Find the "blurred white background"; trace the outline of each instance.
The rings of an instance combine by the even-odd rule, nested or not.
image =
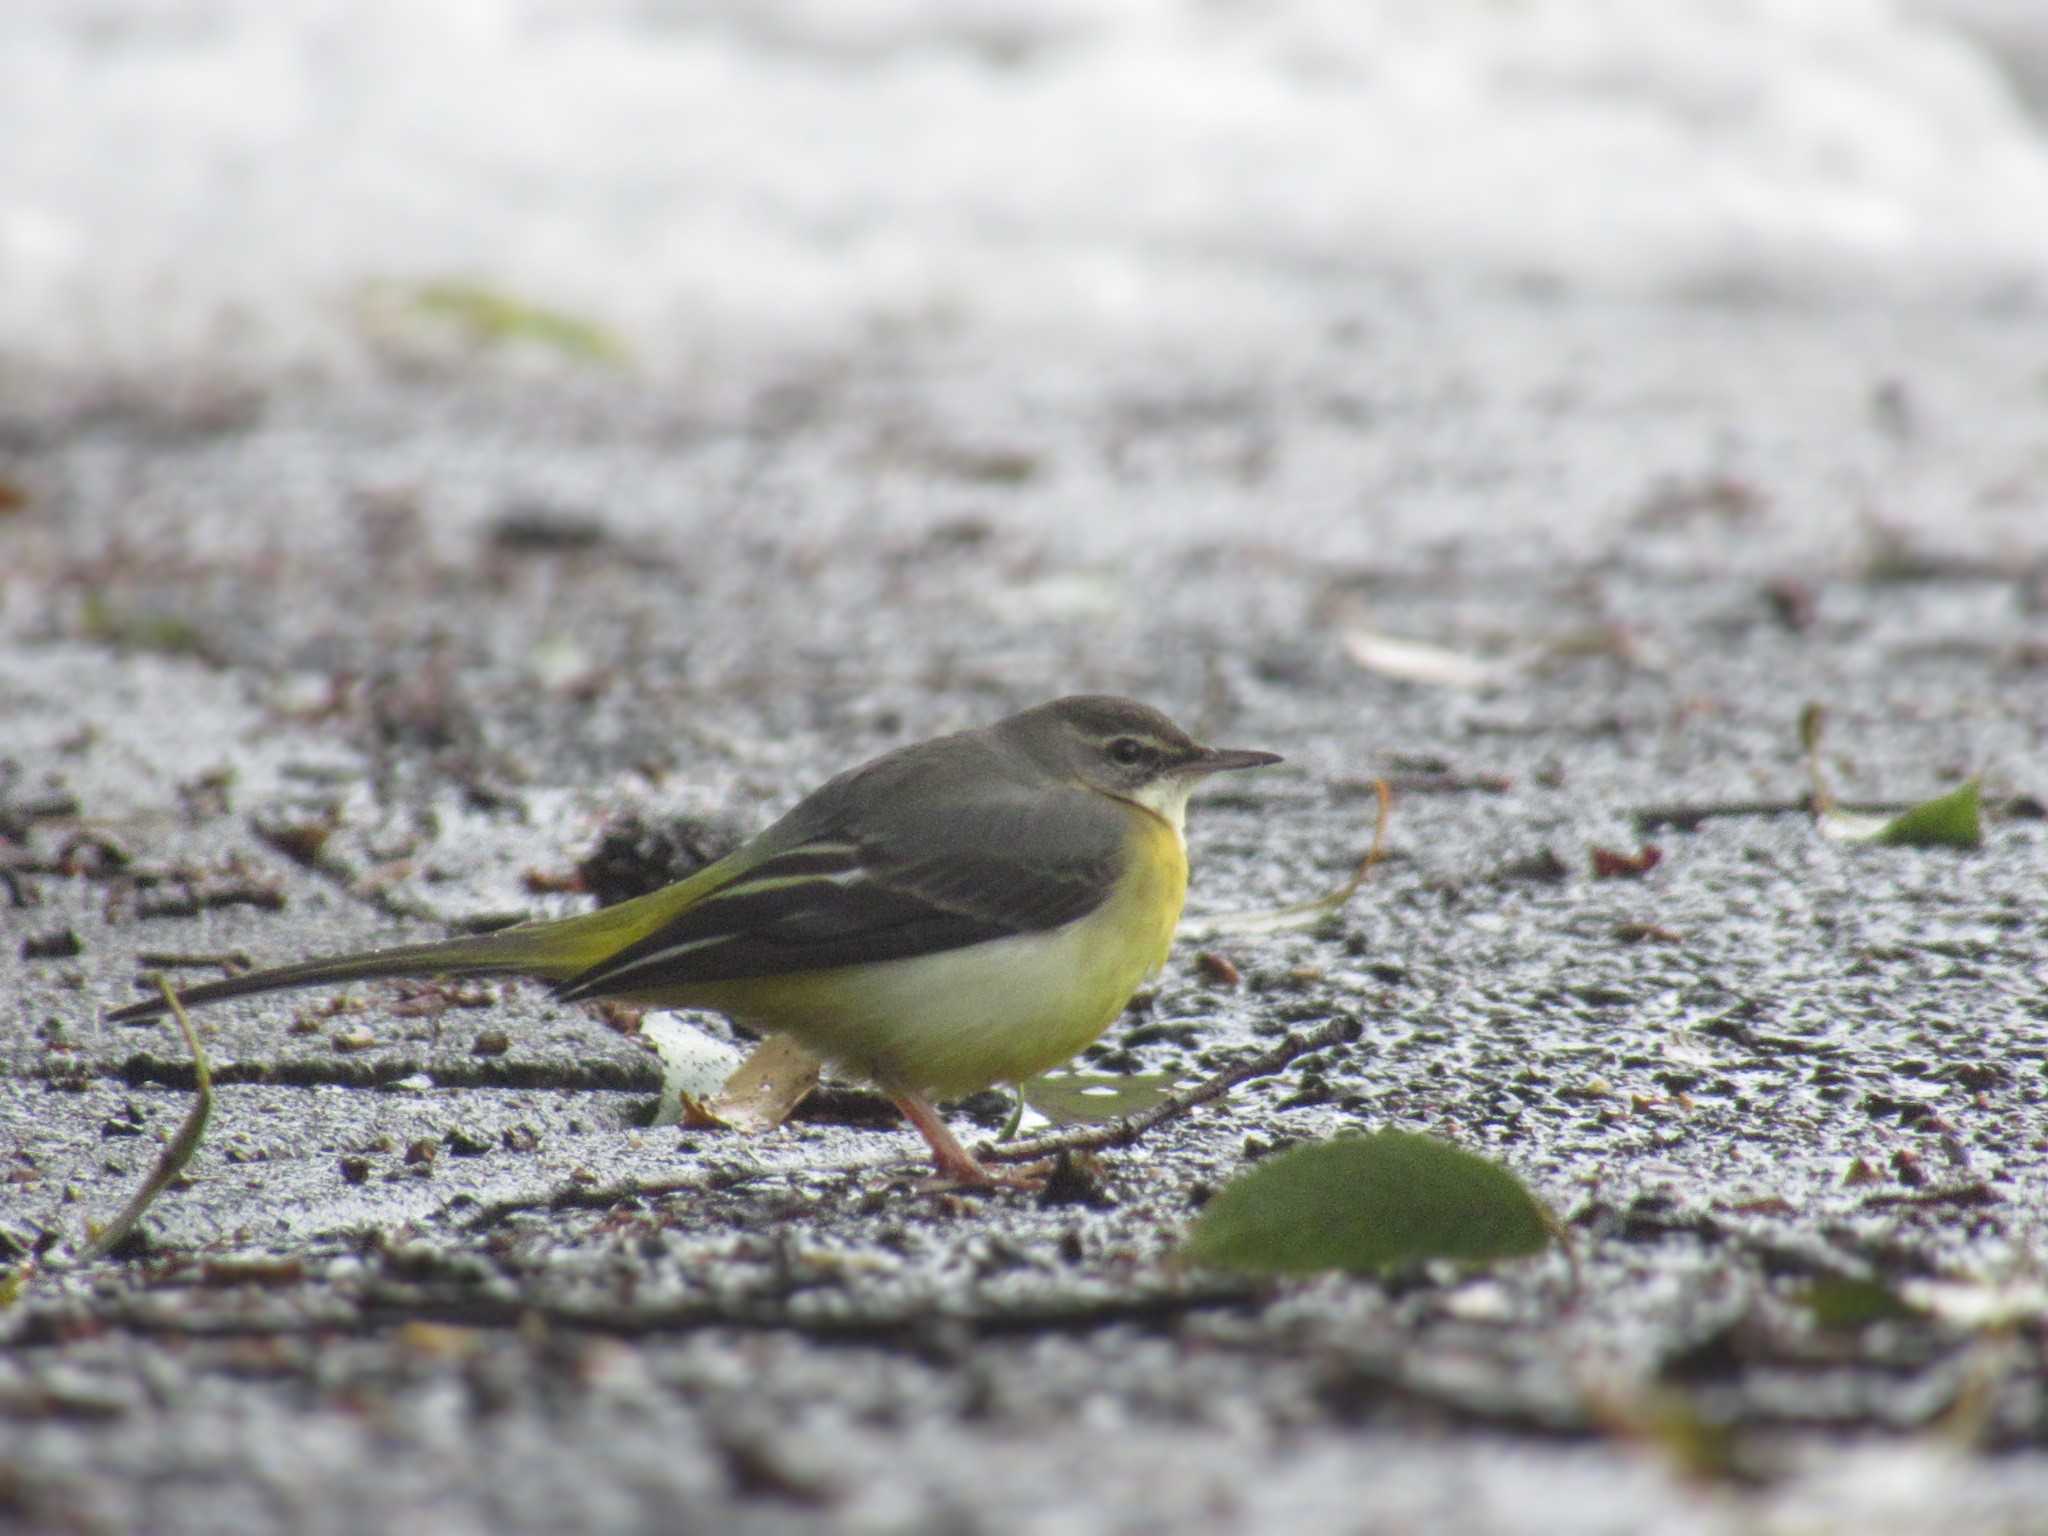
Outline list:
[[[1303,292],[1365,277],[1500,283],[1570,298],[2041,305],[2048,296],[2048,7],[2032,0],[838,0],[12,0],[0,9],[0,360],[133,367],[226,357],[258,370],[345,358],[356,343],[364,284],[463,276],[616,328],[652,366],[706,344],[829,347],[886,326],[1009,335],[1189,333],[1259,327]]]

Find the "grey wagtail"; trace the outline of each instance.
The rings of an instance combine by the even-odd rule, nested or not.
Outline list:
[[[976,1184],[993,1178],[950,1132],[932,1102],[1027,1079],[1069,1059],[1097,1037],[1166,958],[1189,878],[1182,823],[1189,793],[1208,774],[1280,762],[1274,753],[1202,747],[1162,713],[1124,698],[1074,695],[1024,711],[989,726],[900,748],[834,777],[743,847],[680,882],[587,914],[463,937],[301,962],[199,985],[181,994],[192,1005],[278,990],[388,977],[520,975],[550,982],[561,1000],[613,998],[718,1012],[763,1033],[786,1032],[810,1052],[880,1086],[928,1141],[942,1176]],[[167,1011],[161,997],[113,1010],[117,1022]]]

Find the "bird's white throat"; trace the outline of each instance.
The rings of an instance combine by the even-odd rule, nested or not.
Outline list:
[[[1156,814],[1170,826],[1185,848],[1185,813],[1188,800],[1196,780],[1169,774],[1160,777],[1132,792],[1131,800]]]

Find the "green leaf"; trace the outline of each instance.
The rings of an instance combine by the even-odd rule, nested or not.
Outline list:
[[[543,305],[485,283],[459,278],[408,285],[378,285],[368,296],[374,307],[405,328],[440,327],[476,346],[485,347],[521,343],[547,349],[577,361],[615,365],[626,362],[627,349],[616,336],[600,324],[570,312]]]
[[[1021,1085],[1013,1085],[1014,1096],[1011,1103],[1010,1112],[1004,1125],[994,1138],[999,1142],[1008,1142],[1016,1139],[1020,1130],[1027,1105],[1023,1089]]]
[[[598,324],[562,310],[553,309],[480,284],[453,281],[423,285],[415,299],[421,313],[438,314],[466,328],[478,340],[489,345],[522,340],[550,347],[569,355],[597,361],[616,362],[624,357],[624,349],[614,336]]]
[[[1227,1184],[1205,1208],[1177,1254],[1182,1263],[1266,1274],[1296,1274],[1330,1270],[1369,1272],[1432,1258],[1476,1265],[1540,1252],[1555,1235],[1554,1219],[1512,1174],[1498,1164],[1425,1135],[1384,1129],[1371,1135],[1346,1135],[1274,1156]]]
[[[1030,1079],[1021,1086],[1022,1099],[1048,1120],[1061,1125],[1098,1122],[1148,1110],[1165,1099],[1179,1079],[1177,1074],[1113,1075],[1059,1072]]]
[[[1894,818],[1876,835],[1874,842],[1889,846],[1977,848],[1982,842],[1979,781],[1973,777],[1949,793],[1914,806]]]
[[[1812,782],[1812,802],[1819,832],[1834,841],[1892,846],[1976,848],[1981,846],[1980,781],[1973,777],[1948,793],[1890,816],[1842,807],[1827,784],[1820,762],[1820,744],[1825,715],[1820,704],[1808,704],[1800,716],[1800,736]]]
[[[1823,835],[1837,842],[1889,846],[1976,848],[1981,845],[1980,784],[1974,777],[1949,793],[1891,815],[1855,810],[1831,804],[1821,812],[1817,823]]]
[[[1797,1298],[1820,1328],[1834,1330],[1853,1330],[1875,1323],[1923,1315],[1922,1311],[1906,1301],[1892,1288],[1873,1280],[1844,1277],[1833,1277],[1817,1281],[1800,1293]]]

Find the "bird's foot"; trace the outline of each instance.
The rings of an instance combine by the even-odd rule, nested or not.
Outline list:
[[[891,1098],[905,1117],[925,1138],[933,1154],[937,1177],[928,1187],[935,1189],[968,1188],[1005,1188],[1035,1191],[1045,1186],[1045,1169],[1028,1168],[992,1170],[969,1152],[955,1137],[930,1102],[914,1094],[898,1093]]]

